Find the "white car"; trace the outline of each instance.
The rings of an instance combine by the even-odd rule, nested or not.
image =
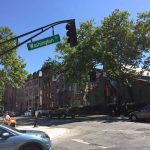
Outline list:
[[[27,116],[32,116],[32,110],[29,110],[25,112],[24,115]]]
[[[42,116],[48,116],[49,114],[49,110],[41,109],[43,108],[39,108],[35,111],[37,112],[39,117]]]

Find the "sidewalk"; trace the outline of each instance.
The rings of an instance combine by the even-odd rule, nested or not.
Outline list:
[[[58,138],[63,135],[66,134],[70,133],[70,130],[66,128],[54,128],[46,126],[39,126],[35,127],[31,126],[16,126],[17,129],[24,130],[36,130],[43,131],[49,135],[49,136],[52,140]]]

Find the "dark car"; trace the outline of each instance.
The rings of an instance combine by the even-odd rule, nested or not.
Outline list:
[[[75,118],[76,115],[72,108],[71,108],[67,106],[59,108],[58,107],[52,108],[51,109],[49,112],[49,117],[51,118],[55,117],[60,118],[64,118],[68,117]]]
[[[5,112],[4,111],[0,111],[0,117],[4,116]]]
[[[23,130],[18,130],[14,128],[9,127],[5,125],[0,125],[0,150],[51,150],[51,142],[49,137],[46,133],[41,131]]]
[[[136,111],[134,111],[129,114],[129,118],[130,120],[136,122],[134,121],[141,120],[149,120],[150,118],[150,105],[146,105],[146,106]]]

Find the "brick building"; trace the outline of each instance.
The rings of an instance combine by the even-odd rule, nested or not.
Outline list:
[[[10,88],[5,89],[4,94],[4,110],[12,110],[10,111],[16,110],[16,89],[14,88],[8,87]]]
[[[110,103],[116,103],[116,99],[114,91],[112,87],[109,82],[115,86],[115,81],[108,81],[106,74],[102,70],[98,70],[97,73],[96,81],[87,83],[86,94],[87,95],[83,95],[80,89],[80,86],[76,83],[67,83],[62,75],[52,75],[52,77],[45,80],[47,76],[46,72],[42,72],[42,76],[39,76],[40,71],[37,72],[29,76],[27,81],[18,89],[11,88],[7,88],[4,93],[4,97],[5,109],[15,111],[15,110],[19,111],[23,111],[29,108],[38,109],[36,108],[42,107],[46,109],[57,106],[62,106],[66,105],[70,106],[99,105],[106,105]],[[150,104],[150,77],[147,76],[140,79],[137,79],[135,83],[132,88],[124,87],[119,88],[122,99],[121,103],[128,102],[141,103],[145,103]]]
[[[64,77],[61,75],[52,75],[52,77],[47,80],[44,80],[47,76],[45,72],[41,72],[39,71],[34,73],[33,74],[33,75],[28,76],[28,78],[24,84],[19,88],[18,89],[12,88],[7,88],[5,91],[5,96],[4,94],[5,99],[6,109],[12,111],[24,111],[30,108],[36,109],[40,107],[44,109],[50,109],[51,107],[68,105],[69,106],[74,106],[81,105],[83,98],[81,92],[77,89],[79,88],[76,83],[72,84],[66,83]],[[40,77],[39,73],[42,73]]]

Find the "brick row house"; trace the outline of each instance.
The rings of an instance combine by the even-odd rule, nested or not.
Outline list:
[[[7,88],[4,92],[4,110],[16,110],[16,89],[14,88],[8,87],[10,88]]]
[[[107,76],[103,70],[98,70],[97,73],[97,77],[96,81],[92,82],[89,82],[88,87],[88,91],[86,99],[86,104],[89,105],[101,105],[105,106],[109,104],[115,104],[118,102],[117,95],[119,92],[119,97],[121,97],[121,99],[120,103],[134,103],[138,105],[143,104],[150,104],[150,74],[142,74],[144,75],[140,78],[136,79],[132,87],[123,86],[119,86],[119,84],[115,81],[111,80],[113,81],[108,80]]]
[[[6,109],[16,111],[23,111],[29,108],[38,109],[36,108],[42,107],[45,109],[50,109],[51,107],[69,105],[67,106],[72,106],[99,105],[105,105],[105,106],[110,103],[116,103],[116,99],[114,91],[113,86],[117,85],[115,81],[109,81],[109,83],[107,77],[104,71],[102,70],[97,70],[96,76],[96,81],[87,83],[86,94],[84,96],[80,90],[80,86],[76,83],[66,83],[64,77],[61,75],[53,75],[51,79],[45,80],[46,76],[48,75],[44,72],[43,71],[41,76],[39,76],[40,71],[29,76],[27,81],[18,89],[15,89],[9,88],[5,90],[4,98],[6,106],[7,106]],[[120,87],[120,91],[122,98],[122,103],[126,102],[143,103],[150,104],[150,77],[148,76],[144,76],[140,79],[137,79],[135,83],[132,88],[128,89],[127,87]],[[111,82],[111,86],[110,87],[110,82]]]
[[[28,78],[24,84],[18,89],[12,88],[7,88],[5,91],[4,100],[7,105],[6,104],[5,110],[16,111],[24,111],[30,108],[37,109],[40,107],[44,109],[50,109],[51,107],[60,106],[60,107],[65,105],[72,106],[78,105],[82,102],[82,98],[81,94],[77,88],[77,84],[70,84],[66,83],[64,77],[61,75],[53,75],[51,79],[47,80],[45,80],[46,76],[46,73],[39,71],[32,75],[28,76]],[[38,73],[42,73],[41,77]]]

